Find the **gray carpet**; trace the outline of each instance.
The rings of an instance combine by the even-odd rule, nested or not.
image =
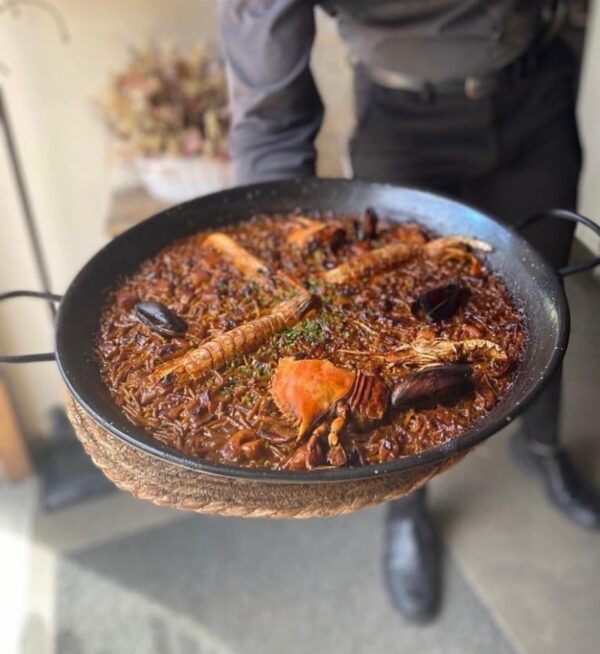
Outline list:
[[[429,654],[509,653],[513,651],[448,556],[445,562],[445,607],[439,620],[427,628],[409,625],[389,607],[380,572],[382,512],[376,509],[333,520],[296,521],[251,521],[198,516],[72,554],[60,562],[57,577],[57,642],[59,654],[185,654],[189,652],[263,654],[397,652],[425,651]]]

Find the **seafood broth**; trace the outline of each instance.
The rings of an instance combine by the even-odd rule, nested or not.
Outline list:
[[[415,223],[386,222],[369,209],[361,216],[259,215],[246,222],[218,230],[206,230],[173,243],[147,261],[108,295],[101,317],[95,350],[103,380],[128,419],[167,445],[194,457],[248,467],[296,470],[381,463],[431,448],[455,437],[479,421],[500,401],[512,382],[527,337],[524,319],[501,280],[486,268],[478,254],[492,249],[485,243],[461,235],[437,238]]]

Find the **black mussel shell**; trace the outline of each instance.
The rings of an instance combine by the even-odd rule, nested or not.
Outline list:
[[[360,240],[373,240],[377,235],[378,216],[373,208],[367,208],[363,215],[361,224],[359,225],[358,236]]]
[[[445,285],[427,290],[419,296],[417,303],[423,311],[427,319],[432,322],[439,322],[448,319],[454,315],[460,303],[461,287],[455,283]]]
[[[346,243],[347,239],[347,235],[345,230],[340,228],[335,228],[331,233],[329,237],[329,247],[330,251],[334,254]]]
[[[136,304],[134,308],[135,315],[139,321],[153,331],[165,337],[179,336],[184,334],[187,330],[187,326],[186,322],[161,303],[149,301],[144,301]]]
[[[453,404],[473,390],[472,367],[466,364],[446,364],[408,375],[397,384],[392,391],[390,400],[393,409],[424,408],[434,407],[438,404]]]

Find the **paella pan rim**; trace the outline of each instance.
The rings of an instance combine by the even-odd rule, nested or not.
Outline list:
[[[214,193],[168,209],[131,228],[107,244],[84,266],[68,288],[59,308],[56,331],[56,357],[60,372],[72,396],[98,424],[125,442],[156,458],[208,475],[265,483],[333,483],[364,480],[379,476],[397,474],[441,461],[470,448],[497,432],[512,421],[539,393],[564,355],[569,337],[569,310],[561,280],[553,269],[514,231],[479,210],[441,195],[417,189],[355,180],[331,179],[300,179],[251,185]],[[541,326],[548,341],[545,361],[535,370],[522,369],[516,376],[531,377],[526,390],[509,408],[504,397],[490,414],[458,436],[439,446],[383,464],[374,464],[353,468],[305,471],[284,471],[248,468],[211,462],[186,455],[155,440],[150,433],[130,423],[102,386],[93,356],[93,336],[103,299],[101,295],[122,276],[130,273],[146,258],[177,238],[207,226],[236,222],[235,217],[221,221],[211,218],[217,208],[241,219],[265,210],[286,212],[312,203],[315,208],[322,202],[325,211],[337,203],[356,203],[355,213],[375,203],[379,198],[406,219],[412,217],[422,222],[430,205],[463,213],[468,223],[463,233],[481,236],[474,228],[473,219],[497,237],[489,239],[496,248],[496,254],[490,255],[490,267],[503,277],[518,303],[524,298],[516,296],[508,281],[513,266],[502,260],[505,270],[498,270],[493,257],[512,255],[522,268],[530,271],[531,279],[521,279],[530,285],[535,282],[552,310],[550,324]],[[536,324],[530,326],[530,341],[538,336]],[[79,315],[83,316],[80,329],[73,325]],[[413,207],[422,207],[425,213],[419,214]],[[208,222],[204,222],[203,209],[208,212]],[[171,228],[166,236],[164,227],[168,222]],[[122,260],[125,253],[131,254],[129,261]],[[158,233],[162,235],[158,240],[153,237]]]

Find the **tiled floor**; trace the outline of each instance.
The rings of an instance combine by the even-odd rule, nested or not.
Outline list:
[[[445,544],[445,603],[438,622],[422,629],[407,624],[389,608],[382,583],[380,569],[382,508],[376,508],[338,519],[298,522],[249,521],[196,516],[152,506],[119,493],[52,515],[35,514],[30,522],[25,516],[35,488],[0,489],[0,502],[13,510],[2,512],[0,534],[30,533],[27,550],[11,561],[15,580],[17,565],[27,566],[29,577],[22,590],[21,618],[16,636],[18,654],[179,654],[196,653],[407,652],[555,654],[596,654],[600,637],[600,535],[571,525],[549,507],[536,483],[513,466],[507,454],[508,431],[485,443],[456,468],[432,483],[431,504]],[[600,487],[600,444],[597,415],[600,346],[596,338],[600,308],[600,286],[585,275],[567,281],[574,326],[567,360],[564,423],[565,438],[579,464]]]

